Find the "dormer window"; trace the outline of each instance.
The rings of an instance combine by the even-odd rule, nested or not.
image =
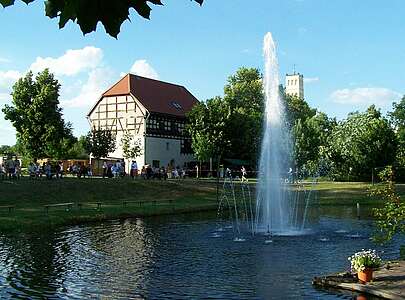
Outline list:
[[[181,104],[177,103],[179,102],[173,101],[172,100],[171,105],[178,110],[182,110],[182,108]]]

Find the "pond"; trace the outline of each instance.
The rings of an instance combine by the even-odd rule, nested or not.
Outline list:
[[[373,224],[365,218],[357,220],[355,209],[341,206],[318,208],[318,216],[311,216],[311,234],[298,236],[278,236],[270,237],[263,235],[253,236],[246,231],[238,242],[234,241],[235,236],[231,223],[227,221],[219,222],[214,213],[179,215],[165,217],[106,222],[35,233],[23,233],[11,236],[0,236],[0,298],[95,299],[329,299],[351,299],[353,295],[315,290],[310,281],[315,276],[348,269],[347,256],[363,248],[377,248],[385,259],[399,256],[399,241],[384,247],[376,247],[369,239]]]

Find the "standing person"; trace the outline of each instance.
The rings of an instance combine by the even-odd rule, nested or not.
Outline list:
[[[247,178],[247,172],[244,166],[242,166],[241,171],[241,176],[242,182],[247,181],[248,181]]]
[[[122,168],[121,163],[118,159],[115,164],[116,170],[115,168],[116,172],[116,177],[117,177],[119,176],[121,172],[121,166]]]
[[[144,165],[141,170],[141,178],[146,179],[146,169]]]
[[[113,164],[109,163],[108,162],[107,169],[107,177],[109,178],[113,178],[113,175],[112,170]]]
[[[14,161],[11,159],[7,160],[7,162],[6,167],[9,178],[10,179],[12,179],[14,176],[15,170]]]
[[[57,163],[56,164],[55,171],[56,169],[55,175],[56,179],[59,179],[60,173],[60,165],[61,164]]]
[[[153,171],[151,166],[148,164],[147,163],[146,170],[146,177],[147,179],[151,179],[153,175]]]
[[[61,180],[63,176],[64,174],[64,170],[63,163],[61,160],[59,163],[60,175]]]
[[[225,172],[226,177],[231,178],[232,178],[232,172],[230,168],[228,166],[226,169],[226,174]]]
[[[126,164],[124,158],[121,163],[121,176],[125,177],[126,175]]]
[[[21,168],[18,160],[18,164],[15,164],[14,173],[14,178],[19,179],[20,179],[21,173]]]
[[[137,178],[138,172],[138,166],[136,161],[132,161],[131,168],[131,177],[132,179]]]
[[[44,172],[46,176],[46,178],[50,180],[52,178],[51,167],[50,163],[48,162],[47,162],[44,167]]]
[[[196,179],[200,178],[199,177],[199,169],[198,162],[195,167],[196,171]]]
[[[171,179],[172,177],[172,173],[173,169],[172,171],[172,165],[170,164],[168,164],[167,169],[167,173],[168,179]]]
[[[3,163],[1,164],[0,165],[0,179],[4,180],[5,178],[6,180],[6,171]]]
[[[92,178],[93,174],[92,170],[92,166],[89,164],[87,167],[87,174],[89,178]]]
[[[103,178],[107,177],[108,165],[106,161],[104,161],[102,167],[103,173],[102,177],[103,175]]]

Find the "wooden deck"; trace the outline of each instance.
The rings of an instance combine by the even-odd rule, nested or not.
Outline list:
[[[346,273],[332,275],[321,277],[315,277],[313,280],[313,285],[326,288],[331,287],[333,288],[349,290],[372,295],[386,299],[405,299],[405,261],[389,262],[380,269],[374,272],[374,278],[372,282],[365,284],[358,283],[357,276],[352,276]]]

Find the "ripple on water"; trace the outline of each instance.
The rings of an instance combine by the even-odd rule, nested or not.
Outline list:
[[[214,298],[218,299],[336,299],[340,297],[335,294],[314,290],[311,284],[312,276],[347,269],[347,257],[359,249],[377,247],[365,238],[352,239],[336,233],[336,228],[347,228],[351,224],[345,220],[323,220],[322,227],[313,229],[320,234],[274,236],[256,235],[246,239],[241,236],[235,237],[232,230],[217,233],[218,220],[203,219],[198,222],[191,222],[186,219],[173,225],[170,218],[161,217],[157,219],[94,224],[40,233],[21,234],[7,237],[0,236],[0,299],[20,298],[83,299],[89,298],[174,299]],[[386,250],[382,257],[390,258],[398,254],[400,240],[377,250]],[[370,234],[369,227],[359,228],[358,234],[366,238]],[[319,244],[319,239],[333,239],[333,243]],[[224,238],[212,239],[216,234]],[[219,226],[224,229],[225,223]],[[346,294],[343,298],[350,299]]]

